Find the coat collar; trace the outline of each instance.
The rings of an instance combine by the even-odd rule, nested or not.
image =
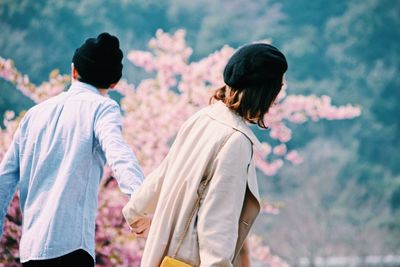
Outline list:
[[[239,116],[232,111],[221,101],[217,101],[217,102],[208,107],[207,111],[206,111],[208,115],[212,118],[237,130],[241,132],[251,141],[253,145],[257,150],[261,150],[261,143],[247,124],[244,119]]]

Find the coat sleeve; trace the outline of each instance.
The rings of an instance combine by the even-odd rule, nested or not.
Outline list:
[[[108,164],[109,164],[118,183],[119,187],[123,193],[130,195],[142,184],[143,178],[143,173],[139,164],[132,150],[122,137],[122,120],[119,106],[116,102],[109,100],[102,105],[96,117],[94,128],[94,133],[96,138],[99,142],[104,153]]]
[[[183,140],[181,136],[184,135],[186,122],[180,129],[177,135],[173,144],[170,149],[168,154],[166,157],[158,167],[148,175],[146,177],[142,186],[136,191],[132,195],[128,203],[124,207],[122,211],[125,218],[128,224],[131,225],[140,219],[145,217],[146,215],[154,213],[160,196],[162,186],[164,182],[165,177],[167,174],[171,156],[170,155],[175,153],[175,150],[179,149],[180,145],[179,140]]]
[[[3,232],[3,226],[5,215],[6,217],[8,207],[13,196],[16,190],[17,186],[19,182],[19,148],[20,128],[18,128],[14,136],[13,140],[4,157],[0,165],[0,240]]]
[[[153,214],[156,208],[158,200],[160,195],[161,189],[168,166],[168,154],[167,156],[158,167],[145,178],[144,182],[141,187],[132,194],[128,203],[124,207],[122,211],[125,219],[130,226],[139,219],[144,217],[148,214]]]
[[[200,252],[201,267],[231,267],[237,241],[238,235],[239,220],[244,200],[247,181],[247,170],[251,157],[252,149],[250,141],[240,132],[236,132],[228,140],[217,156],[213,167],[212,176],[207,193],[202,203],[198,213],[198,224],[197,226]]]

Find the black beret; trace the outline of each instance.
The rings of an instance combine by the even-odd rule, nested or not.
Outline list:
[[[261,85],[272,81],[281,80],[283,75],[287,71],[288,65],[285,56],[275,47],[271,45],[263,43],[257,43],[253,44],[250,44],[243,46],[236,51],[229,60],[224,70],[223,77],[224,75],[224,82],[229,86],[236,89],[241,89]]]
[[[96,38],[90,38],[86,40],[84,44],[75,51],[72,61],[80,76],[82,81],[86,82],[100,88],[107,88],[110,84],[118,82],[121,78],[123,65],[122,64],[123,53],[119,47],[119,42],[118,38],[107,33],[102,33]]]

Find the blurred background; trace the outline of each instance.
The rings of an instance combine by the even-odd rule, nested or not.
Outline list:
[[[96,0],[64,1],[0,0],[0,56],[14,60],[17,68],[37,84],[48,79],[49,73],[55,68],[68,75],[74,50],[88,37],[94,37],[104,30],[117,35],[125,52],[134,49],[146,50],[148,41],[160,27],[167,32],[183,29],[187,30],[187,41],[194,51],[192,60],[200,59],[227,44],[234,47],[253,41],[269,39],[287,55],[290,67],[286,76],[289,94],[303,94],[330,95],[336,105],[351,103],[361,105],[362,115],[354,120],[310,122],[301,125],[289,124],[295,133],[288,145],[289,149],[298,149],[305,162],[296,166],[288,164],[272,177],[266,177],[260,173],[259,180],[262,194],[282,208],[277,216],[262,216],[257,223],[255,231],[273,251],[295,267],[317,257],[340,257],[400,255],[400,80],[399,76],[400,0],[341,0],[335,1],[311,0],[163,0],[117,0],[104,1]],[[0,122],[6,109],[19,112],[32,106],[33,102],[25,97],[10,84],[0,79]],[[124,77],[136,84],[147,75],[125,59]],[[373,266],[383,266],[382,262]]]

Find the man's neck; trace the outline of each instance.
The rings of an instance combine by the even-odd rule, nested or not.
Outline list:
[[[109,90],[105,89],[97,88],[100,94],[104,96],[107,95],[108,91]]]

